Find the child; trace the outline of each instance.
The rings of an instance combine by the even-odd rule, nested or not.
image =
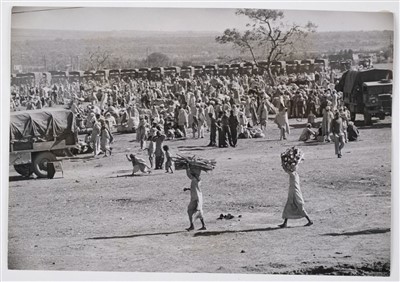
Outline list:
[[[286,133],[289,134],[290,134],[289,123],[288,119],[287,108],[282,106],[281,106],[278,113],[277,113],[275,118],[275,122],[280,130],[280,140],[286,140]]]
[[[135,155],[131,154],[130,154],[130,156],[126,155],[126,157],[128,160],[128,161],[132,162],[133,169],[132,174],[133,177],[134,175],[134,173],[139,171],[139,170],[143,172],[143,173],[147,173],[149,174],[151,173],[150,168],[145,162],[144,160],[140,158],[136,158]]]
[[[165,166],[166,172],[164,173],[168,173],[170,170],[172,174],[173,173],[172,164],[172,158],[169,151],[169,148],[166,144],[165,146],[164,144],[163,149],[165,151],[165,155],[166,161]]]
[[[185,230],[189,231],[194,230],[194,226],[193,221],[199,218],[203,226],[198,230],[206,230],[206,228],[203,217],[202,202],[203,204],[202,196],[202,192],[200,188],[200,176],[201,170],[197,168],[190,167],[189,164],[186,170],[188,178],[191,179],[191,184],[190,189],[191,197],[187,212],[188,212],[189,219],[190,223],[190,227]]]

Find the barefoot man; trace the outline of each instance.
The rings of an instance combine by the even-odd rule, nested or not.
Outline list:
[[[202,192],[200,188],[200,179],[201,169],[193,168],[189,166],[186,170],[188,178],[191,179],[191,184],[190,189],[191,197],[187,212],[188,212],[189,219],[190,223],[190,227],[186,229],[188,231],[193,230],[194,226],[193,222],[198,218],[199,218],[203,226],[198,230],[206,230],[206,228],[203,217],[203,212],[202,207],[203,201],[202,196]]]

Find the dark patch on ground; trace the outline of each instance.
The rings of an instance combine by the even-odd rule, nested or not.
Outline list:
[[[305,268],[293,271],[279,272],[272,273],[274,274],[304,275],[323,275],[346,276],[390,276],[390,262],[374,262],[376,263],[360,265],[338,264],[339,265],[329,267],[325,266],[318,266],[310,268]]]

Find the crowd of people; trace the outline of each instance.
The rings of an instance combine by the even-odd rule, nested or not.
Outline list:
[[[290,131],[289,118],[307,119],[308,123],[298,140],[305,141],[316,139],[331,143],[331,136],[343,135],[343,142],[348,142],[347,129],[355,126],[349,122],[351,114],[343,104],[342,93],[335,90],[334,77],[331,72],[318,72],[276,76],[273,84],[266,75],[204,75],[199,77],[183,78],[178,75],[165,77],[161,80],[155,81],[140,78],[116,77],[105,80],[86,79],[79,83],[66,80],[49,85],[46,81],[35,84],[13,85],[11,95],[11,110],[25,109],[30,110],[56,106],[62,104],[68,106],[76,116],[78,131],[87,133],[86,141],[90,143],[95,156],[102,154],[106,156],[112,153],[111,145],[114,132],[136,132],[136,137],[141,149],[148,149],[151,167],[155,156],[154,168],[159,169],[162,165],[165,152],[162,148],[164,140],[179,138],[204,138],[207,130],[210,134],[208,146],[227,147],[236,147],[240,138],[260,138],[265,137],[266,126],[271,114],[275,116],[275,121],[280,131],[280,139],[286,139]],[[337,134],[331,130],[338,130],[334,125],[335,115],[339,115],[342,124]],[[322,117],[322,123],[318,130],[314,131],[316,117]]]
[[[151,169],[160,170],[165,167],[165,173],[173,173],[172,163],[173,159],[165,140],[193,138],[200,139],[205,138],[205,132],[209,132],[208,146],[221,148],[236,147],[240,138],[264,138],[270,115],[274,115],[274,121],[279,128],[280,140],[286,140],[290,130],[289,118],[306,119],[307,123],[298,140],[306,142],[335,142],[335,155],[341,158],[344,144],[349,141],[356,141],[360,133],[350,119],[350,113],[343,103],[343,94],[335,90],[331,75],[323,72],[310,75],[302,74],[287,76],[277,76],[273,84],[267,76],[255,75],[218,76],[208,75],[194,78],[168,77],[160,81],[150,81],[146,79],[116,78],[102,81],[87,80],[80,83],[76,82],[61,81],[52,85],[43,84],[12,86],[11,110],[31,110],[52,107],[62,104],[68,107],[76,115],[76,125],[79,132],[86,135],[85,143],[89,143],[95,157],[102,154],[106,157],[112,154],[113,132],[135,132],[140,149],[147,150],[149,163],[133,154],[126,155],[127,160],[132,163],[132,175],[138,172],[151,173]],[[290,190],[288,202],[283,213],[284,223],[279,227],[286,227],[288,219],[305,217],[308,221],[306,227],[313,224],[304,209],[297,172],[286,170],[290,177]],[[191,182],[191,199],[188,209],[190,225],[187,231],[194,230],[194,220],[199,218],[202,225],[201,230],[206,230],[202,208],[202,195],[200,187],[200,170],[187,167],[187,175]],[[293,194],[300,195],[299,200],[293,205]],[[322,117],[322,123],[316,124],[316,117]]]

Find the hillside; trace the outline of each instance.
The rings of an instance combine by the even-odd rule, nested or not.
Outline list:
[[[158,52],[166,54],[171,60],[171,64],[181,64],[185,61],[193,63],[206,63],[229,60],[240,57],[245,58],[249,54],[244,54],[228,45],[222,45],[215,42],[215,37],[221,33],[215,32],[165,32],[123,31],[101,32],[42,30],[12,29],[12,64],[37,67],[46,65],[47,69],[64,69],[68,64],[75,68],[84,69],[87,65],[86,59],[89,52],[99,47],[111,53],[107,66],[111,68],[138,66],[140,60],[145,59],[149,53]],[[343,49],[348,49],[364,51],[374,51],[387,48],[393,35],[392,31],[362,31],[360,32],[319,32],[309,35],[303,44],[298,44],[295,48],[298,56],[304,57],[319,54],[333,53]]]

